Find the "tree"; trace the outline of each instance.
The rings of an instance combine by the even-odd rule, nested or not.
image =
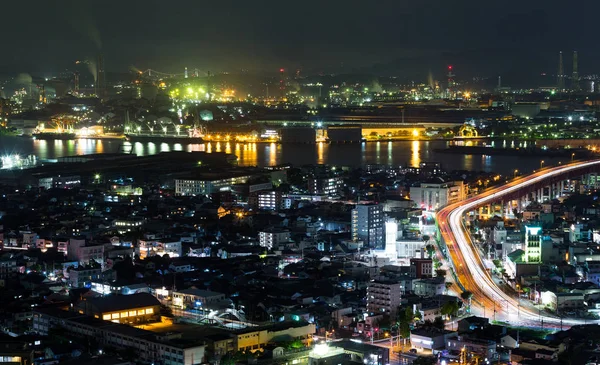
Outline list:
[[[458,314],[458,310],[459,308],[458,303],[455,301],[448,301],[442,306],[441,311],[441,313],[449,318]]]
[[[442,317],[436,317],[432,324],[433,326],[434,327],[440,329],[444,329],[445,325],[445,323]]]
[[[398,311],[397,319],[397,323],[398,331],[401,337],[406,338],[410,337],[410,328],[415,318],[415,315],[412,309],[413,308],[409,306],[402,310],[402,309]],[[420,312],[419,315],[420,318]]]
[[[430,258],[434,258],[433,257],[435,253],[435,247],[433,245],[429,244],[428,243],[425,247],[427,253]]]
[[[461,297],[463,300],[468,302],[468,307],[470,312],[471,304],[471,300],[473,296],[473,293],[469,291],[465,291],[461,293]]]
[[[453,283],[451,282],[446,282],[445,284],[446,294],[447,294],[449,289],[453,286]]]

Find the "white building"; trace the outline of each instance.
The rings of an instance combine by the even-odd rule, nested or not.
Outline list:
[[[525,234],[525,262],[530,263],[537,263],[541,262],[541,253],[542,231],[541,227],[525,226],[526,233]]]
[[[67,256],[69,260],[76,261],[82,264],[88,264],[92,260],[96,261],[97,263],[104,264],[104,246],[102,245],[86,246],[85,239],[79,239],[71,238],[68,243],[67,252]]]
[[[283,200],[281,192],[277,191],[263,191],[258,193],[258,209],[273,210],[281,209],[283,206]]]
[[[260,246],[269,248],[269,249],[282,243],[290,242],[290,231],[282,229],[269,229],[264,231],[259,232],[259,242]]]
[[[352,233],[352,239],[356,241],[361,240],[369,247],[376,248],[383,248],[384,244],[384,219],[383,206],[380,204],[359,204],[352,211],[351,225]]]
[[[191,179],[193,178],[185,179],[175,179],[175,193],[178,195],[205,195],[210,194],[224,190],[230,190],[232,185],[247,183],[252,176],[248,174],[232,175],[226,175],[222,174],[218,175],[210,174],[212,175]]]
[[[168,254],[170,258],[177,257],[181,257],[183,253],[182,250],[182,243],[180,240],[176,241],[164,240],[140,240],[137,248],[137,252],[141,259],[151,256],[162,256]]]
[[[541,293],[541,300],[543,305],[547,307],[551,310],[560,312],[565,310],[570,311],[583,308],[584,306],[584,293],[555,293],[550,291],[546,291]]]
[[[413,280],[413,290],[414,294],[421,296],[428,297],[439,295],[443,295],[446,289],[445,286],[445,279],[442,277],[433,277],[435,278],[419,279]]]
[[[401,283],[392,281],[380,281],[376,280],[369,283],[367,290],[367,309],[369,313],[376,314],[388,314],[394,318],[397,310],[401,303],[401,299],[402,287]]]
[[[398,248],[398,257],[403,258],[422,258],[424,254],[424,250],[426,245],[426,242],[420,239],[416,239],[414,240],[402,240],[397,242],[396,244]]]
[[[426,210],[435,211],[440,209],[449,204],[452,204],[461,201],[466,197],[464,185],[462,181],[452,182],[441,182],[423,183],[418,187],[410,187],[410,197],[415,203],[419,207]]]

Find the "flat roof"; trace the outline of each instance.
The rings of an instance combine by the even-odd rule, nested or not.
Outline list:
[[[222,293],[212,291],[193,288],[187,288],[189,289],[179,290],[175,292],[174,293],[198,296],[201,297],[207,297],[224,296],[224,294]]]

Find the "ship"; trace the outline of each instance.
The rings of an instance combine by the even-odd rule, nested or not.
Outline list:
[[[38,133],[33,133],[32,136],[34,139],[43,140],[72,140],[76,139],[76,134],[74,133],[70,133],[64,132],[66,133],[52,132],[36,132]]]
[[[154,134],[126,133],[125,136],[128,141],[133,143],[138,142],[144,143],[148,142],[159,143],[172,143],[195,144],[203,143],[203,138],[205,134],[205,128],[197,126],[189,130],[187,134],[159,134],[161,133]]]
[[[148,142],[159,143],[177,143],[194,144],[203,143],[203,138],[199,136],[172,135],[163,135],[157,134],[153,135],[143,134],[125,134],[125,136],[128,141],[133,143],[137,142],[144,143]]]

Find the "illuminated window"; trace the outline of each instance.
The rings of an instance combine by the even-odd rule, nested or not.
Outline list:
[[[113,313],[112,315],[112,319],[119,319],[119,313]]]
[[[103,316],[103,320],[110,320],[111,318],[112,317],[108,314],[104,315]]]
[[[149,308],[145,310],[145,313],[148,314],[153,314],[153,308]]]
[[[136,315],[136,311],[129,311],[129,316],[131,317],[135,317]]]
[[[120,318],[127,318],[128,316],[128,312],[122,312],[120,316],[122,317]]]
[[[138,310],[137,313],[139,315],[144,315],[145,313],[146,312],[142,309],[143,310]]]

